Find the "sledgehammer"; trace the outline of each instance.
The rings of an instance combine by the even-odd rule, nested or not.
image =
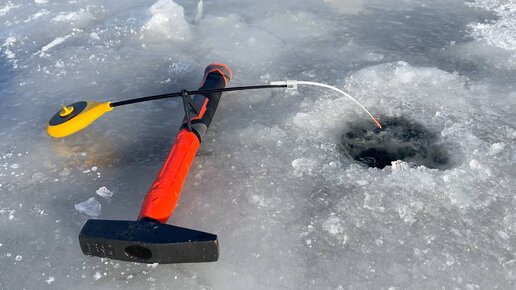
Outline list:
[[[145,263],[180,263],[217,261],[219,254],[217,235],[167,224],[165,224],[175,208],[190,167],[202,140],[212,120],[221,97],[222,92],[214,92],[201,95],[196,95],[192,98],[186,94],[182,95],[186,116],[172,148],[165,162],[144,200],[137,221],[101,220],[88,220],[81,230],[79,237],[80,244],[83,254],[125,261]],[[205,90],[225,88],[232,78],[232,73],[229,67],[223,64],[211,64],[205,69],[205,73],[200,90]]]

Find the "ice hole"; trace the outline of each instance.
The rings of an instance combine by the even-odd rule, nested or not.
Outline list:
[[[383,168],[391,165],[391,162],[399,160],[418,166],[422,165],[428,168],[444,170],[450,168],[450,160],[449,155],[441,141],[438,134],[431,131],[424,126],[416,122],[411,121],[403,117],[384,117],[380,119],[383,129],[376,128],[369,122],[364,122],[354,123],[350,125],[348,130],[341,136],[339,147],[342,153],[347,155],[356,161],[370,167]]]

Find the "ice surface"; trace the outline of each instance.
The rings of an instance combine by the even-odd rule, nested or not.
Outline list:
[[[84,0],[78,1],[0,0],[0,248],[0,289],[442,289],[516,289],[516,147],[516,118],[514,1],[386,0],[212,1],[156,0],[114,1]],[[61,105],[81,100],[111,101],[198,87],[204,67],[211,62],[226,62],[234,69],[234,86],[289,79],[325,82],[348,91],[376,115],[410,119],[435,132],[450,158],[449,169],[439,170],[397,161],[382,170],[362,167],[337,149],[340,138],[355,122],[368,121],[368,116],[346,98],[319,88],[301,87],[296,91],[253,91],[225,94],[188,178],[170,224],[218,233],[221,251],[220,262],[206,264],[144,265],[83,256],[76,238],[87,218],[135,220],[143,198],[167,154],[183,116],[179,102],[172,100],[134,105],[112,111],[85,130],[64,139],[50,139],[44,126]],[[97,190],[116,193],[108,199],[98,198]]]

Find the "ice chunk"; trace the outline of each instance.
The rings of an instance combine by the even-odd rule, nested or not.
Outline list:
[[[93,276],[94,280],[98,280],[102,277],[101,273],[97,271]]]
[[[143,28],[151,38],[155,38],[157,40],[162,41],[162,37],[165,37],[171,40],[180,41],[186,40],[190,38],[190,28],[185,19],[183,7],[170,0],[159,0],[149,8],[147,12],[150,16],[150,18],[145,24]]]
[[[55,279],[53,276],[48,276],[50,277],[46,280],[45,281],[46,283],[50,285],[52,283],[56,280]]]
[[[55,39],[46,45],[41,48],[41,52],[46,52],[50,49],[56,46],[61,44],[67,40],[65,39],[67,39],[73,35],[67,35],[63,37],[59,37]]]
[[[75,209],[80,212],[87,215],[92,217],[96,217],[100,215],[101,211],[101,204],[94,198],[96,197],[92,197],[87,200],[77,204],[75,204]]]
[[[104,186],[101,186],[96,192],[96,194],[104,198],[108,198],[113,196],[113,192],[112,192]]]

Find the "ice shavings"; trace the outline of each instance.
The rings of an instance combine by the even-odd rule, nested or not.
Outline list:
[[[91,217],[96,217],[100,215],[101,213],[101,204],[94,198],[96,197],[92,197],[85,201],[75,204],[75,209],[81,213],[85,214]]]
[[[472,2],[465,2],[469,6],[488,10],[493,12],[498,16],[497,20],[484,23],[473,23],[468,26],[471,28],[470,35],[477,39],[486,41],[489,45],[516,52],[516,2],[509,0],[476,0]]]

